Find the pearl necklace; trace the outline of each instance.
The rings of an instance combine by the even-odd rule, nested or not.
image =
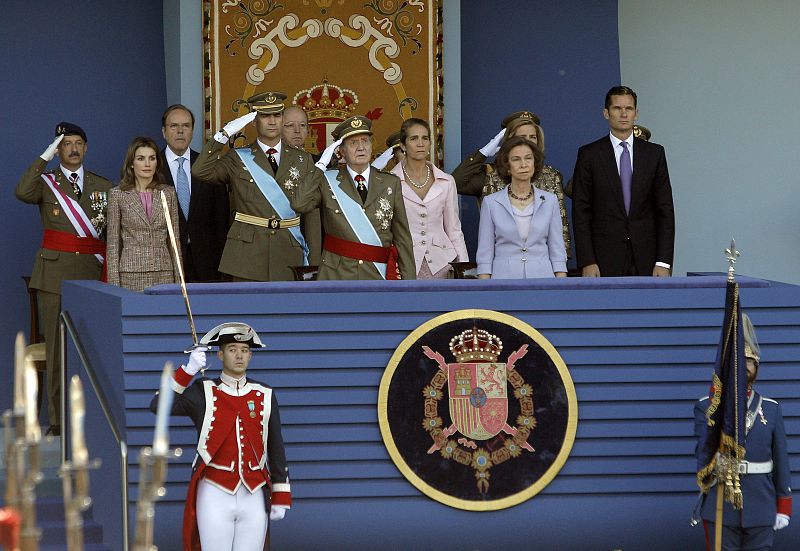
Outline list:
[[[532,185],[529,192],[526,196],[522,197],[517,196],[512,190],[510,184],[508,187],[508,192],[511,197],[516,200],[519,201],[523,202],[529,200],[533,195],[534,191]]]
[[[425,181],[421,184],[416,183],[410,176],[406,170],[405,165],[401,165],[403,173],[404,173],[406,181],[414,187],[418,189],[422,189],[427,186],[430,179],[431,173],[430,167],[426,162],[426,167],[427,171]]]

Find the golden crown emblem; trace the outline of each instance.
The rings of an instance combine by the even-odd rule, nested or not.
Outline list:
[[[362,120],[358,119],[353,119],[355,120],[351,121],[351,128],[360,128],[363,124]]]
[[[642,131],[640,127],[636,125],[634,125],[633,128],[633,133],[634,137],[641,137],[642,133]]]
[[[500,338],[491,334],[485,330],[473,327],[452,338],[449,344],[450,351],[459,363],[463,363],[478,360],[484,360],[490,362],[495,362],[503,348],[502,342]]]
[[[359,99],[355,91],[330,84],[326,78],[322,83],[300,91],[294,95],[292,103],[302,108],[307,113],[310,124],[316,121],[325,122],[341,122],[354,115]]]
[[[276,98],[273,94],[269,94],[266,98],[266,101],[269,103],[274,103],[276,102]]]
[[[533,120],[533,116],[530,112],[524,111],[519,117],[520,119],[529,120]]]

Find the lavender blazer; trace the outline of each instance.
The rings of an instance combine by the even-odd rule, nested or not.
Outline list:
[[[481,207],[478,246],[476,258],[478,274],[489,274],[496,279],[521,279],[545,277],[554,277],[554,272],[566,272],[566,254],[558,198],[552,193],[535,189],[534,209],[527,241],[523,242],[519,234],[506,188],[484,197]]]
[[[434,178],[434,182],[422,200],[405,181],[401,165],[397,164],[391,172],[401,180],[403,197],[413,243],[413,249],[417,275],[425,258],[431,271],[434,275],[452,261],[468,261],[468,255],[460,223],[458,199],[455,183],[452,176],[431,165]]]

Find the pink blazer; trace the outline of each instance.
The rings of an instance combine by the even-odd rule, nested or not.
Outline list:
[[[417,273],[419,273],[423,259],[427,259],[430,270],[434,274],[452,261],[468,261],[468,255],[460,223],[458,197],[453,177],[430,164],[435,179],[424,199],[420,198],[405,180],[401,165],[395,166],[391,172],[401,180],[403,197],[413,243],[413,248]]]

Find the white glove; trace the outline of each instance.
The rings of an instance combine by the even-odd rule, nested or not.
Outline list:
[[[780,530],[787,527],[790,521],[790,517],[784,514],[778,513],[776,516],[775,524],[774,524],[773,528],[775,531]]]
[[[381,170],[388,164],[389,160],[393,157],[394,153],[395,147],[391,147],[385,151],[372,162],[371,166],[377,169],[377,170]]]
[[[333,156],[336,149],[341,145],[342,141],[341,138],[325,148],[321,155],[320,159],[315,164],[315,166],[324,172],[325,171]]]
[[[59,134],[54,140],[40,156],[44,161],[48,162],[52,160],[57,150],[58,146],[63,139],[65,134]]]
[[[202,346],[194,349],[190,354],[189,360],[187,364],[184,368],[184,371],[188,374],[192,376],[205,367],[206,363],[206,352],[209,348]]]
[[[483,147],[478,150],[487,158],[495,156],[500,149],[502,140],[505,133],[507,129],[502,129],[498,134]]]
[[[278,521],[284,519],[287,508],[286,506],[276,505],[272,505],[270,511],[270,521]]]
[[[252,111],[229,122],[223,127],[222,131],[217,132],[214,136],[215,140],[223,144],[228,142],[228,138],[233,136],[255,119],[258,113],[256,111]]]

